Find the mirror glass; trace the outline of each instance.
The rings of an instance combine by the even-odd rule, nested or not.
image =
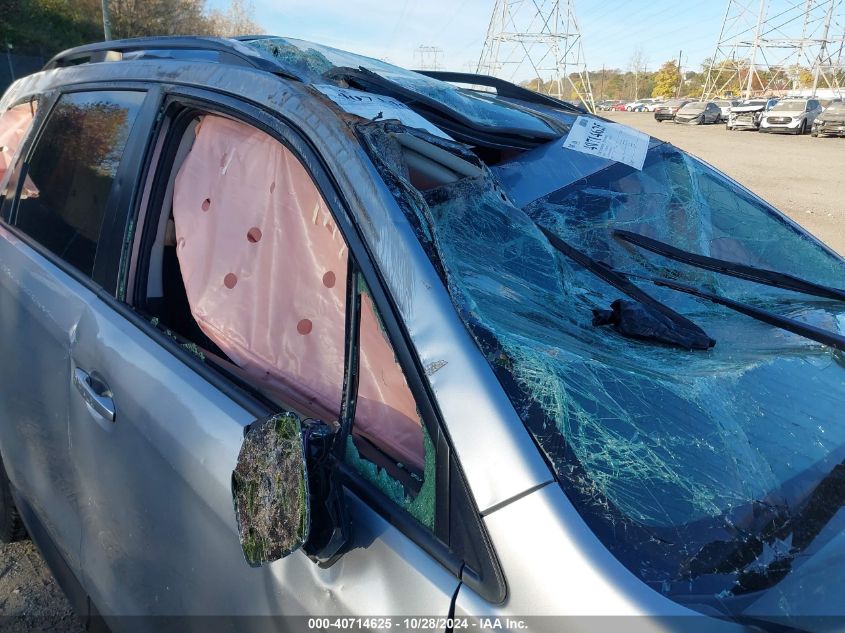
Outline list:
[[[251,425],[245,436],[232,477],[232,492],[240,540],[246,561],[252,566],[257,566],[283,558],[298,549],[307,539],[310,525],[308,481],[300,421],[294,414],[283,413],[260,420]]]

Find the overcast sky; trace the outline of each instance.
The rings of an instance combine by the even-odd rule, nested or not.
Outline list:
[[[413,67],[419,65],[414,50],[421,45],[442,47],[441,65],[451,70],[466,70],[471,64],[473,71],[481,51],[495,0],[253,0],[256,19],[268,33],[306,39],[386,60],[402,66]],[[586,58],[590,69],[627,68],[636,47],[641,48],[651,70],[670,59],[675,59],[683,48],[683,67],[698,69],[702,60],[712,54],[728,0],[576,0],[576,14],[580,23]],[[210,0],[210,6],[222,8],[228,4],[227,0]]]

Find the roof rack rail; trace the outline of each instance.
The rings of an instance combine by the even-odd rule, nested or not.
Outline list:
[[[97,62],[120,61],[128,56],[136,59],[140,57],[156,58],[156,52],[180,52],[179,59],[187,61],[213,61],[258,69],[294,79],[299,79],[290,75],[277,63],[261,55],[258,51],[246,46],[236,39],[187,36],[173,36],[171,37],[149,37],[106,41],[81,46],[66,50],[52,58],[44,65],[44,70]],[[190,52],[205,53],[218,53],[217,59],[212,59],[207,55],[198,54],[194,60],[190,56]]]

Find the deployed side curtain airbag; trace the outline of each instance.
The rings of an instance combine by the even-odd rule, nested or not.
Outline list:
[[[287,148],[259,130],[222,117],[207,115],[198,127],[196,141],[176,176],[172,211],[176,228],[176,250],[192,315],[204,333],[257,383],[279,393],[311,414],[332,422],[338,419],[344,370],[345,310],[348,250],[324,200],[301,163]],[[394,354],[367,302],[362,311],[360,386],[355,431],[369,436],[383,451],[406,463],[423,467],[423,441],[412,442],[414,432],[421,438],[414,402]]]
[[[0,181],[2,181],[13,160],[18,149],[32,122],[35,111],[34,105],[27,103],[19,105],[0,114]]]

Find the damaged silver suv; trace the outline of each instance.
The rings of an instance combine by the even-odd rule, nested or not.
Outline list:
[[[639,625],[667,630],[793,627],[817,631],[841,612],[845,545],[845,429],[841,417],[845,378],[845,264],[839,256],[740,185],[671,145],[495,78],[457,73],[416,73],[316,44],[264,36],[239,40],[171,38],[110,42],[70,50],[12,86],[0,103],[0,308],[3,360],[0,378],[0,539],[31,535],[79,611],[116,629],[159,629],[163,620],[123,616],[388,616],[395,629],[419,628],[412,616],[438,616],[433,628],[496,628],[491,616],[640,616]],[[526,620],[531,630],[562,630],[561,620]],[[261,627],[262,620],[242,619],[235,628]]]

